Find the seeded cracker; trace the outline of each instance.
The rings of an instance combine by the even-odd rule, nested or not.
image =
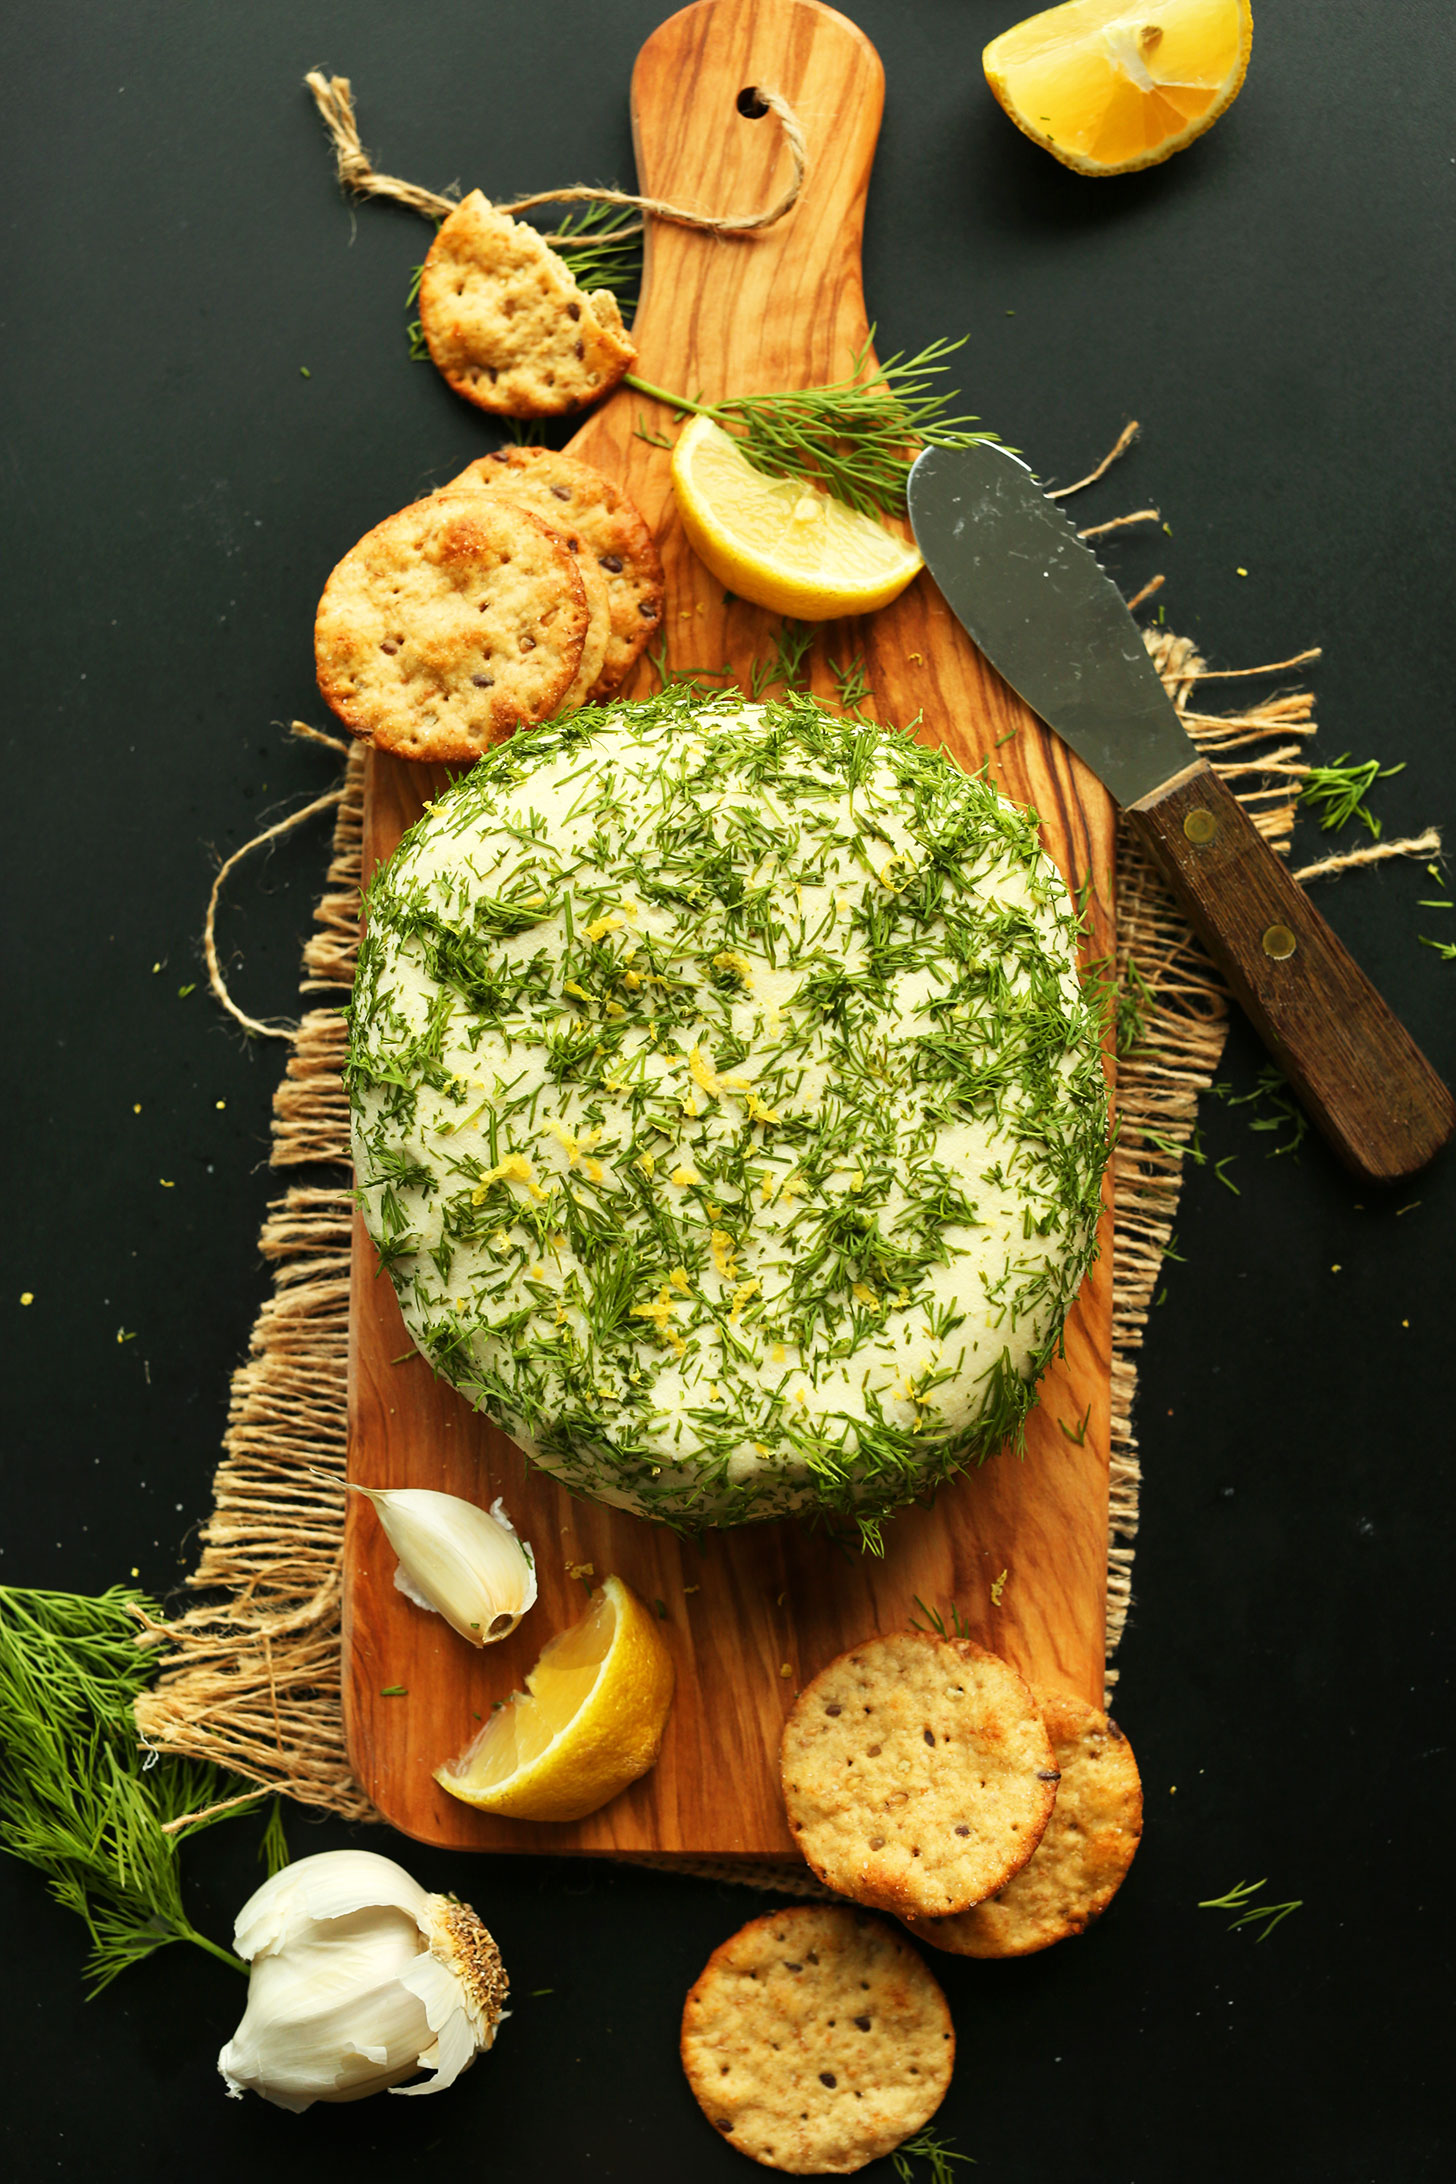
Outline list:
[[[950,2083],[956,2042],[941,1988],[915,1953],[880,1921],[838,1906],[805,1906],[766,1915],[749,1923],[716,1950],[686,2000],[680,2050],[690,2088],[710,2123],[732,2147],[764,2165],[792,2174],[850,2174],[914,2136],[937,2110]]]
[[[971,1641],[908,1631],[869,1640],[832,1661],[802,1692],[785,1725],[781,1749],[782,1780],[790,1824],[811,1867],[828,1886],[864,1904],[910,1916],[942,1917],[963,1911],[1001,1888],[1029,1859],[1051,1815],[1058,1779],[1051,1744],[1029,1688],[1010,1666]]]
[[[520,446],[501,449],[472,463],[446,490],[475,486],[500,491],[518,500],[569,538],[578,535],[609,581],[611,630],[602,670],[589,696],[598,701],[619,687],[659,626],[664,598],[663,570],[653,536],[629,496],[601,473],[573,456],[538,447]]]
[[[986,1958],[1028,1955],[1081,1932],[1104,1911],[1124,1878],[1139,1844],[1142,1824],[1142,1791],[1132,1748],[1115,1723],[1099,1709],[1047,1686],[1031,1687],[1046,1724],[1061,1777],[1049,1826],[1030,1861],[1000,1892],[957,1917],[910,1921],[918,1938],[953,1953]]]
[[[385,520],[361,540],[332,572],[320,602],[314,631],[320,693],[356,736],[410,759],[444,762],[471,761],[522,723],[537,723],[558,708],[577,675],[590,617],[582,579],[571,552],[527,510],[462,493],[418,502]]]
[[[423,266],[418,299],[422,330],[433,361],[454,390],[486,411],[520,417],[557,415],[597,399],[615,385],[637,356],[609,290],[587,295],[535,229],[499,213],[475,190],[442,223]]]
[[[588,625],[577,673],[558,709],[562,713],[573,711],[586,702],[601,678],[611,633],[612,611],[609,579],[580,530],[573,528],[559,500],[547,495],[534,494],[528,489],[494,497],[496,505],[507,499],[534,516],[569,550],[582,581],[588,609]],[[459,481],[442,489],[436,499],[479,490],[469,472]]]

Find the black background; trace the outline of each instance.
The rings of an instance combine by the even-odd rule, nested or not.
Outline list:
[[[8,1279],[4,1581],[93,1591],[129,1576],[165,1595],[193,1560],[233,1369],[268,1281],[256,1251],[278,1047],[244,1043],[205,995],[198,937],[214,860],[331,781],[328,755],[287,741],[280,722],[327,719],[312,687],[311,613],[329,567],[364,529],[492,444],[488,425],[405,353],[403,296],[429,230],[403,209],[343,204],[301,75],[313,64],[353,76],[366,144],[390,172],[503,196],[561,181],[631,180],[628,75],[665,0],[248,0],[57,0],[0,28],[4,352]],[[1143,1522],[1118,1706],[1146,1776],[1147,1836],[1125,1894],[1091,1938],[1019,1964],[936,1961],[958,2021],[960,2063],[940,2123],[988,2180],[1417,2179],[1443,2174],[1450,1700],[1446,1645],[1456,1155],[1389,1195],[1353,1184],[1318,1147],[1270,1161],[1241,1110],[1210,1101],[1142,1371]],[[977,56],[1015,0],[851,0],[887,65],[888,97],[864,254],[882,352],[968,332],[958,377],[970,405],[1050,477],[1080,476],[1132,415],[1145,431],[1082,520],[1156,501],[1172,529],[1117,546],[1111,563],[1129,590],[1163,569],[1168,622],[1235,667],[1318,645],[1319,751],[1406,764],[1376,795],[1390,837],[1456,819],[1449,670],[1451,18],[1438,0],[1259,0],[1248,87],[1211,135],[1163,168],[1101,183],[1070,175],[1020,137],[988,97]],[[7,2157],[16,2176],[301,2178],[348,2165],[375,2174],[728,2180],[748,2173],[699,2118],[675,2062],[680,1999],[712,1947],[759,1906],[748,1891],[558,1861],[448,1858],[369,1832],[424,1880],[471,1898],[503,1944],[517,2005],[496,2051],[441,2099],[286,2113],[225,2099],[212,2060],[241,2012],[242,1981],[177,1946],[83,2005],[81,1930],[6,1860]],[[1456,938],[1422,866],[1400,862],[1323,887],[1319,902],[1449,1079],[1456,1071],[1456,971],[1417,937]],[[238,876],[220,933],[235,990],[254,1013],[287,1013],[327,843],[320,821]],[[221,1829],[189,1854],[195,1918],[220,1938],[259,1876],[251,1821]],[[1259,1876],[1304,1905],[1262,1946],[1197,1902]],[[294,1854],[343,1844],[350,1831],[289,1813]],[[1236,1027],[1223,1076],[1247,1090],[1260,1055]]]

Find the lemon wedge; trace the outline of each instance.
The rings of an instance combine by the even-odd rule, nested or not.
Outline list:
[[[1007,29],[984,49],[983,65],[992,93],[1018,127],[1063,163],[1085,174],[1108,175],[1131,172],[1165,160],[1208,129],[1233,102],[1245,79],[1252,39],[1250,0],[1070,0]]]
[[[710,418],[699,415],[681,434],[674,450],[672,475],[677,507],[690,545],[717,578],[739,596],[790,617],[811,621],[871,613],[893,601],[924,565],[918,551],[871,516],[863,516],[806,481],[766,477],[745,459],[734,440]]]
[[[549,1821],[570,1821],[592,1813],[652,1767],[660,1747],[673,1692],[674,1665],[652,1614],[619,1578],[610,1575],[593,1594],[584,1618],[551,1639],[527,1677],[527,1692],[512,1694],[458,1758],[436,1770],[435,1779],[452,1795],[486,1812]]]

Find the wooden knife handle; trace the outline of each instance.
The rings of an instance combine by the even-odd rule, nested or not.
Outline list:
[[[1456,1106],[1447,1087],[1255,827],[1229,786],[1203,759],[1126,810],[1242,1007],[1294,1087],[1312,1120],[1344,1164],[1365,1179],[1392,1182],[1415,1173],[1431,1159],[1456,1128]]]

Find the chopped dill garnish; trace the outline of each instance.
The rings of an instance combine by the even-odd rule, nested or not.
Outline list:
[[[844,711],[863,718],[862,709],[866,703],[874,703],[874,693],[869,683],[862,654],[847,664],[829,662],[830,673],[835,685],[837,700]]]
[[[950,2141],[939,2136],[931,2127],[927,2126],[913,2138],[905,2141],[891,2155],[892,2166],[899,2184],[915,2184],[914,2162],[922,2161],[929,2164],[928,2184],[954,2184],[950,2166],[953,2162],[975,2165],[975,2157],[954,2151]]]
[[[758,654],[749,666],[745,692],[752,701],[759,702],[773,689],[808,691],[810,679],[806,665],[816,633],[815,625],[786,619],[772,633],[773,649],[771,654]]]
[[[1433,949],[1445,961],[1456,961],[1456,942],[1447,942],[1420,935],[1418,937],[1419,943]]]
[[[1309,1129],[1308,1121],[1283,1074],[1274,1063],[1262,1068],[1253,1089],[1236,1095],[1226,1083],[1215,1083],[1213,1093],[1232,1108],[1254,1106],[1257,1111],[1246,1119],[1252,1132],[1275,1135],[1280,1140],[1266,1147],[1266,1157],[1277,1157],[1291,1152],[1296,1155]]]
[[[1337,831],[1353,818],[1358,818],[1375,840],[1381,837],[1381,821],[1368,809],[1365,800],[1376,780],[1392,777],[1405,769],[1404,762],[1384,768],[1376,758],[1356,765],[1348,764],[1349,754],[1345,753],[1328,766],[1312,766],[1300,792],[1299,802],[1319,812],[1321,831]]]
[[[908,474],[915,455],[924,445],[965,446],[996,439],[993,433],[970,430],[977,418],[945,414],[957,396],[936,391],[935,380],[949,368],[945,360],[964,344],[940,339],[909,360],[898,354],[871,368],[868,340],[846,379],[821,386],[734,397],[712,404],[664,390],[628,372],[624,384],[679,411],[709,416],[737,439],[743,457],[767,476],[805,478],[861,514],[905,515]]]
[[[1256,1937],[1257,1943],[1265,1940],[1286,1917],[1303,1905],[1303,1898],[1277,1905],[1253,1903],[1252,1899],[1267,1883],[1262,1879],[1253,1883],[1237,1883],[1219,1898],[1201,1900],[1197,1907],[1236,1911],[1239,1915],[1230,1920],[1230,1931],[1249,1924],[1260,1924],[1263,1929]]]
[[[1087,1429],[1090,1421],[1091,1404],[1090,1401],[1075,1431],[1062,1420],[1058,1420],[1059,1429],[1069,1442],[1080,1447],[1085,1445]]]
[[[639,409],[633,435],[648,444],[671,451],[674,445],[672,440],[661,434],[652,431],[646,426],[645,413]]]
[[[949,1627],[947,1627],[947,1615],[930,1607],[916,1594],[913,1603],[927,1619],[923,1625],[912,1616],[909,1620],[909,1627],[918,1631],[934,1632],[942,1637],[967,1638],[971,1637],[971,1627],[961,1614],[954,1600],[948,1604]]]
[[[1234,1195],[1241,1195],[1241,1190],[1225,1172],[1230,1163],[1239,1156],[1232,1154],[1225,1156],[1214,1164],[1214,1172],[1218,1181]]]
[[[1124,981],[1117,987],[1115,999],[1115,1051],[1120,1060],[1129,1058],[1145,1044],[1149,1021],[1156,1008],[1156,999],[1135,959],[1129,956]]]
[[[43,1873],[56,1900],[83,1919],[92,1941],[85,1971],[93,1996],[129,1965],[176,1940],[187,1940],[245,1974],[247,1966],[192,1925],[183,1907],[178,1846],[228,1813],[190,1819],[252,1788],[212,1766],[142,1751],[132,1706],[155,1672],[155,1651],[139,1642],[137,1612],[160,1621],[159,1606],[140,1592],[117,1586],[96,1597],[0,1586],[0,1844]],[[166,1823],[185,1819],[188,1824],[166,1833]]]

